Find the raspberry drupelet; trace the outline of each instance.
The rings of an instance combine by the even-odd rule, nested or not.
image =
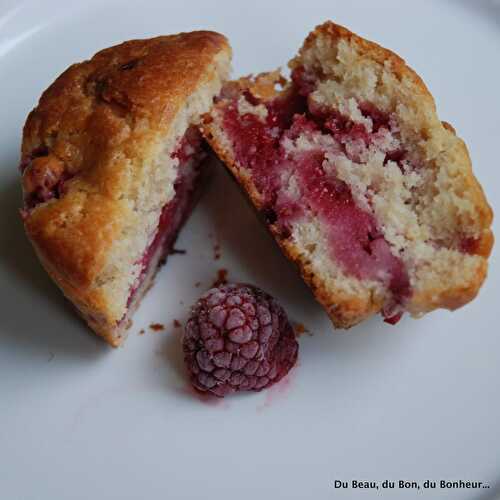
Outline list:
[[[239,391],[259,391],[277,382],[287,374],[297,360],[298,346],[293,329],[284,310],[275,299],[259,288],[245,284],[227,284],[208,290],[193,307],[185,328],[183,340],[184,359],[189,373],[191,382],[196,389],[220,397]]]

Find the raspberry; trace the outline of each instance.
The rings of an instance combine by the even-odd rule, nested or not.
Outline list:
[[[227,284],[208,290],[192,308],[190,317],[187,322],[183,339],[184,358],[193,386],[200,391],[209,392],[219,397],[238,391],[250,390],[259,391],[272,385],[286,375],[296,362],[298,352],[298,348],[293,329],[289,322],[285,312],[275,299],[257,287],[245,284]]]

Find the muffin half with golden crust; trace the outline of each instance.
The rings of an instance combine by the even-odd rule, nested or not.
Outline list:
[[[388,323],[396,323],[405,310],[416,317],[438,308],[456,309],[474,298],[486,276],[488,258],[494,241],[491,230],[492,212],[473,173],[466,146],[450,125],[440,121],[431,95],[418,75],[397,55],[329,21],[313,30],[296,56],[290,63],[292,81],[286,81],[277,71],[228,83],[203,125],[204,135],[261,213],[285,254],[297,264],[303,277],[336,326],[347,328],[380,311]]]
[[[37,106],[29,115],[24,128],[21,163],[24,203],[22,214],[26,231],[45,269],[76,307],[92,329],[115,347],[123,342],[131,315],[151,283],[159,264],[166,258],[181,227],[192,207],[203,178],[203,142],[197,127],[201,115],[207,112],[229,73],[231,50],[226,38],[214,32],[201,31],[126,42],[99,52],[90,60],[71,66],[44,92]]]

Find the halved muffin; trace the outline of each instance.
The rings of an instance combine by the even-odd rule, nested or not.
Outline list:
[[[493,243],[491,230],[492,212],[473,173],[466,146],[449,125],[439,120],[432,97],[422,81],[397,55],[329,21],[309,34],[299,53],[290,63],[292,81],[286,81],[277,71],[227,83],[212,110],[204,120],[204,135],[264,217],[284,253],[297,264],[303,277],[336,326],[348,328],[379,311],[389,323],[397,322],[405,310],[416,317],[438,308],[456,309],[474,298],[486,276],[487,262]]]
[[[131,315],[151,283],[159,265],[167,256],[183,223],[193,206],[205,171],[203,142],[197,127],[201,115],[207,112],[229,74],[231,50],[226,38],[214,32],[200,31],[126,42],[99,52],[90,60],[70,66],[43,94],[37,107],[30,113],[24,128],[21,165],[24,199],[22,214],[26,230],[45,269],[77,308],[93,330],[117,347],[125,338]]]

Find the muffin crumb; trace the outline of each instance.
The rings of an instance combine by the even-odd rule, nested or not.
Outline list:
[[[164,325],[160,323],[151,323],[149,326],[150,329],[155,332],[162,331],[165,329]]]
[[[227,284],[228,280],[228,273],[227,269],[222,268],[217,271],[217,276],[215,281],[213,282],[212,287],[213,288],[223,285]]]

